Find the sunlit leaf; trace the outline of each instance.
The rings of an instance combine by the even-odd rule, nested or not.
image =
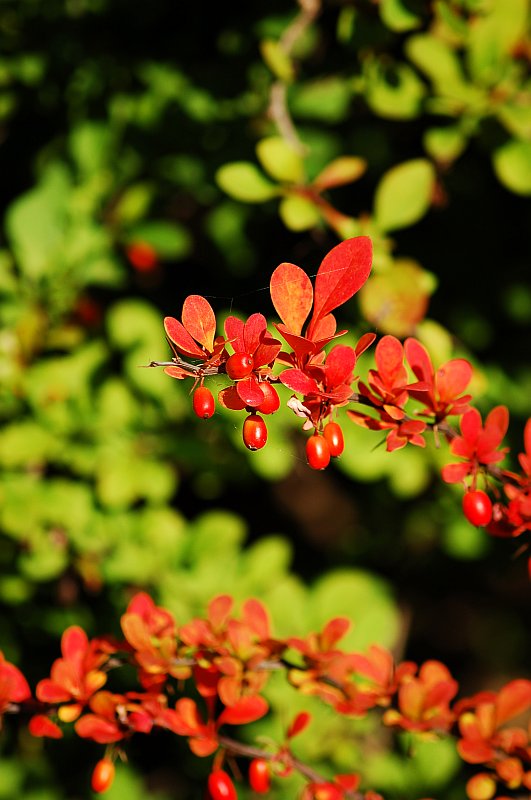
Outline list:
[[[253,163],[240,161],[227,164],[221,167],[216,174],[216,180],[219,186],[230,196],[240,201],[252,203],[260,203],[275,197],[279,192],[279,188],[265,178],[262,172]]]
[[[309,331],[314,327],[319,320],[351,298],[363,285],[367,279],[371,269],[372,261],[372,242],[368,237],[362,236],[346,240],[333,248],[325,257],[320,266],[315,280],[314,301],[314,309]]]
[[[274,136],[263,139],[259,141],[256,147],[257,155],[263,167],[271,177],[280,182],[299,183],[303,181],[304,175],[304,163],[300,155],[286,140],[279,136]]]
[[[431,203],[435,180],[435,172],[432,164],[424,159],[416,159],[398,165],[392,168],[383,176],[376,190],[374,210],[376,221],[381,230],[386,231],[406,227],[415,223],[426,213]]]
[[[284,262],[277,267],[272,275],[270,283],[270,291],[273,304],[281,320],[291,332],[299,335],[311,309],[313,300],[313,288],[310,280],[306,273],[296,265]]]

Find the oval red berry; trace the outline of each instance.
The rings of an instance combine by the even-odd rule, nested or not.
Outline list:
[[[330,451],[328,443],[324,436],[314,434],[306,441],[306,455],[308,464],[312,469],[319,470],[325,469],[330,464]]]
[[[202,419],[207,419],[213,416],[215,409],[215,402],[211,391],[207,387],[201,386],[194,391],[192,403],[195,414]]]
[[[334,422],[329,422],[324,428],[323,434],[329,446],[330,455],[333,457],[338,457],[344,452],[344,440],[342,430],[339,424]]]
[[[208,790],[211,796],[212,800],[237,800],[237,794],[233,783],[229,775],[224,770],[216,770],[209,775],[208,782]]]
[[[113,762],[107,758],[102,758],[95,766],[92,774],[91,783],[92,790],[97,793],[104,793],[110,788],[113,782],[115,774],[115,767]]]
[[[238,352],[229,357],[225,365],[228,376],[233,380],[238,380],[246,378],[252,373],[254,366],[254,361],[251,355],[247,353]]]
[[[266,759],[260,758],[252,760],[249,767],[249,783],[252,790],[259,794],[264,794],[268,793],[271,785],[270,774],[270,766]]]
[[[253,451],[263,448],[265,446],[267,439],[267,427],[263,419],[257,414],[252,413],[245,420],[243,427],[243,441],[247,448]]]
[[[466,518],[471,524],[480,527],[487,525],[491,521],[493,509],[491,500],[487,494],[480,490],[466,492],[463,498],[463,511]]]

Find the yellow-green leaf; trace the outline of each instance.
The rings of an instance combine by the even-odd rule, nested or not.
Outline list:
[[[435,173],[433,165],[427,159],[415,159],[395,166],[384,175],[378,186],[376,191],[374,212],[377,224],[381,230],[388,231],[409,226],[418,221],[426,212],[430,205],[435,182]]]

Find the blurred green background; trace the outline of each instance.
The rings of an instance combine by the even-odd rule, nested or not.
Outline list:
[[[346,645],[362,648],[378,640],[401,657],[442,659],[469,693],[526,674],[530,660],[527,577],[517,542],[495,541],[462,519],[459,490],[442,485],[438,474],[446,449],[387,454],[374,435],[345,422],[346,454],[323,474],[306,468],[300,421],[285,408],[270,419],[267,449],[249,454],[241,442],[242,415],[220,409],[208,423],[192,416],[188,385],[141,366],[169,356],[161,317],[179,315],[186,294],[206,295],[218,314],[262,312],[274,320],[267,287],[272,270],[286,260],[314,274],[324,254],[344,236],[369,234],[375,243],[375,271],[359,298],[341,309],[346,344],[365,331],[419,336],[438,364],[457,354],[470,358],[476,369],[473,392],[482,411],[502,402],[511,409],[511,450],[519,452],[524,421],[531,412],[531,368],[529,364],[531,184],[531,50],[528,0],[325,2],[314,17],[289,0],[230,5],[134,4],[116,0],[4,0],[0,5],[0,191],[5,211],[0,260],[0,645],[33,682],[47,674],[63,628],[76,621],[93,634],[118,630],[119,617],[133,592],[144,587],[184,623],[220,591],[266,601],[278,636],[308,632],[336,614],[348,615],[355,623]],[[280,736],[292,713],[310,706],[316,721],[300,739],[298,754],[329,774],[361,768],[369,786],[396,800],[462,798],[464,776],[451,743],[391,742],[373,718],[357,724],[299,697],[276,677],[267,690],[275,713],[245,734]],[[88,776],[103,748],[70,737],[50,744],[31,739],[22,724],[6,725],[0,769],[0,800],[79,800],[91,797]],[[129,764],[120,766],[109,800],[201,798],[209,764],[188,754],[186,744],[163,734],[133,740]],[[296,783],[281,782],[270,792],[273,800],[295,797]],[[331,163],[341,177],[322,192],[318,176]],[[156,257],[137,262],[138,243]],[[272,96],[285,104],[271,113]],[[291,42],[294,19],[303,23]],[[252,798],[242,782],[239,797]]]

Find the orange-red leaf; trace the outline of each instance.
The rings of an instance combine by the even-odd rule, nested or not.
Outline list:
[[[317,393],[319,390],[318,386],[315,380],[298,369],[286,369],[280,375],[280,379],[283,384],[293,391],[303,395],[307,395],[313,393]]]
[[[207,300],[201,296],[197,295],[189,295],[184,302],[182,312],[182,321],[184,326],[194,339],[206,348],[209,353],[213,352],[216,323],[215,315],[212,308]]]
[[[29,732],[36,737],[43,737],[59,739],[63,737],[63,733],[57,724],[52,721],[48,716],[40,714],[32,717],[29,722]]]
[[[205,354],[203,350],[199,348],[195,341],[182,324],[176,319],[172,317],[166,317],[164,320],[164,326],[166,334],[170,341],[174,344],[177,351],[183,355],[195,358],[204,358]]]
[[[496,726],[499,726],[508,720],[526,711],[531,705],[531,681],[522,679],[512,681],[504,686],[499,692],[496,702]]]
[[[299,335],[311,309],[313,298],[313,288],[310,280],[304,271],[294,264],[284,262],[277,267],[273,273],[270,283],[271,298],[278,315],[289,331],[295,334]]]
[[[289,739],[294,737],[302,732],[309,724],[311,720],[311,714],[307,712],[300,712],[295,718],[289,727],[285,736]]]
[[[264,698],[260,695],[242,697],[237,703],[230,707],[225,708],[218,720],[218,724],[248,724],[257,720],[264,716],[267,712],[269,708],[268,704]]]

